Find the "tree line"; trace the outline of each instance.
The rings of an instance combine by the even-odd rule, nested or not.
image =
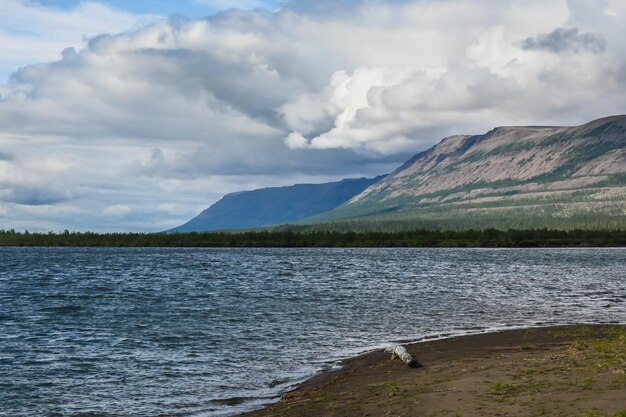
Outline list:
[[[503,230],[491,229],[454,231],[420,230],[400,232],[358,232],[316,231],[300,232],[288,230],[263,230],[234,233],[225,232],[187,233],[99,233],[87,232],[37,233],[0,230],[0,246],[101,247],[626,247],[626,230],[552,230],[546,229],[524,230]]]

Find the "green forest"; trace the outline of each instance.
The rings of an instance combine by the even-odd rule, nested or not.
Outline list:
[[[577,230],[562,231],[544,229],[530,230],[507,230],[485,229],[481,230],[451,231],[421,230],[402,232],[353,232],[321,231],[299,232],[291,230],[271,231],[250,231],[239,233],[107,233],[100,234],[88,232],[38,233],[7,231],[0,231],[0,246],[27,246],[118,247],[622,247],[626,246],[626,230],[607,230],[603,231]]]

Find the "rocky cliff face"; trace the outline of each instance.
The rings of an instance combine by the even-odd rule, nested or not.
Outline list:
[[[482,135],[463,135],[446,138],[430,149],[415,156],[383,180],[373,185],[327,216],[329,220],[404,213],[404,217],[424,215],[435,216],[437,211],[442,213],[453,211],[458,215],[462,211],[476,215],[497,211],[506,216],[507,210],[536,210],[548,207],[554,216],[569,216],[579,212],[599,210],[626,217],[626,115],[603,118],[577,127],[500,127]]]

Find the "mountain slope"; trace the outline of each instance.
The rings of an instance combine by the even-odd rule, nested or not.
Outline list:
[[[578,127],[500,127],[482,135],[463,135],[448,137],[427,151],[417,154],[394,172],[331,212],[309,219],[306,223],[350,220],[364,222],[413,222],[415,227],[440,228],[503,227],[586,227],[599,228],[626,227],[626,115],[603,118]]]
[[[277,187],[234,193],[227,195],[193,219],[183,225],[169,231],[172,232],[196,232],[220,230],[250,228],[273,225],[296,221],[313,215],[331,210],[347,201],[384,177],[380,176],[375,178],[346,179],[336,182],[321,184],[301,184],[285,187]]]

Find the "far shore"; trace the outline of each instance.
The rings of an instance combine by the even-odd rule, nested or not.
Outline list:
[[[35,233],[0,230],[0,247],[149,247],[185,247],[304,248],[308,247],[327,248],[394,248],[398,247],[417,248],[588,248],[613,247],[626,247],[626,232],[622,230],[551,230],[545,229],[501,230],[491,229],[469,230],[440,230],[377,231],[312,231],[300,230],[295,226],[281,226],[281,229],[225,232],[157,233],[93,233],[89,232]]]
[[[405,346],[420,365],[412,369],[382,351],[371,352],[345,361],[341,369],[320,374],[307,381],[295,390],[284,395],[280,401],[261,410],[241,415],[247,417],[278,417],[423,416],[478,417],[497,416],[626,417],[626,324],[606,325],[579,325],[509,330],[414,343]]]

